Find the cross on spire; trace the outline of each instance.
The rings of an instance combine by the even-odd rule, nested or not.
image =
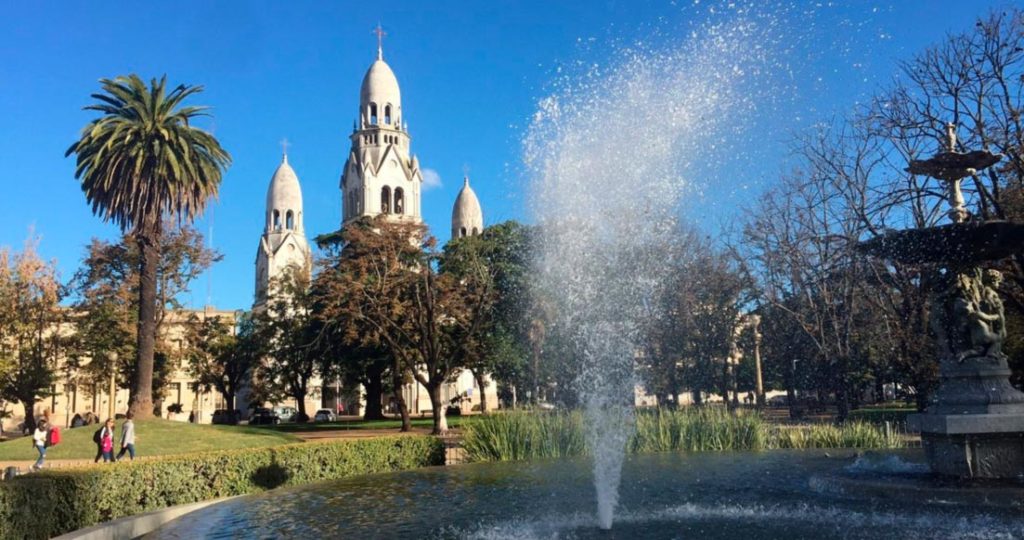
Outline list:
[[[382,60],[382,43],[383,37],[387,34],[383,30],[379,22],[377,26],[372,33],[376,34],[378,41],[378,60]]]
[[[283,138],[280,142],[281,148],[282,146],[283,157],[284,161],[287,161],[287,151],[290,144],[287,138]]]

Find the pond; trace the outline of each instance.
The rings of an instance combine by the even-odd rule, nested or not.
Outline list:
[[[1024,538],[1024,519],[1019,505],[1024,489],[1018,486],[950,488],[930,480],[918,451],[910,450],[879,456],[861,456],[849,451],[776,451],[756,453],[653,454],[629,457],[624,465],[619,508],[611,531],[597,528],[591,465],[587,459],[472,464],[359,477],[271,491],[235,499],[184,516],[147,535],[146,539],[247,538],[612,538],[787,539]]]

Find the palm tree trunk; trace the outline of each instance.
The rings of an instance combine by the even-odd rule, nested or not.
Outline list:
[[[139,294],[136,372],[131,401],[129,409],[137,420],[153,417],[152,385],[154,365],[156,318],[157,270],[159,262],[158,231],[139,232],[136,237],[140,253]]]

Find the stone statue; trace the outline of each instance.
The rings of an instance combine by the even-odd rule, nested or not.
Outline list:
[[[947,277],[947,283],[942,292],[934,297],[931,306],[931,327],[937,338],[944,358],[954,358],[960,363],[973,358],[986,358],[997,359],[1002,357],[1001,347],[1006,337],[1006,332],[1003,303],[997,290],[1003,278],[998,271],[992,270],[983,271],[977,268],[966,272],[955,273]]]

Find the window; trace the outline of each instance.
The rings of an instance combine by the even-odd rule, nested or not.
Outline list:
[[[384,120],[385,124],[390,124],[391,122],[391,105],[389,104],[385,106],[384,113]]]
[[[278,210],[274,210],[273,213],[273,229],[276,230],[280,230],[281,227],[280,214]]]
[[[460,237],[465,237],[467,233],[467,231],[465,227],[462,227],[460,230]]]
[[[391,193],[390,188],[386,186],[382,188],[381,195],[381,213],[386,214],[390,213],[390,205]]]
[[[286,214],[286,229],[290,230],[294,230],[294,217],[293,213],[290,209]]]
[[[396,214],[403,214],[404,206],[404,193],[403,189],[399,187],[400,188],[395,188],[394,195],[394,210]]]
[[[370,103],[370,110],[369,114],[370,118],[370,125],[378,125],[378,111],[376,103]]]
[[[472,235],[474,236],[478,235],[478,230],[475,226],[472,230]]]

